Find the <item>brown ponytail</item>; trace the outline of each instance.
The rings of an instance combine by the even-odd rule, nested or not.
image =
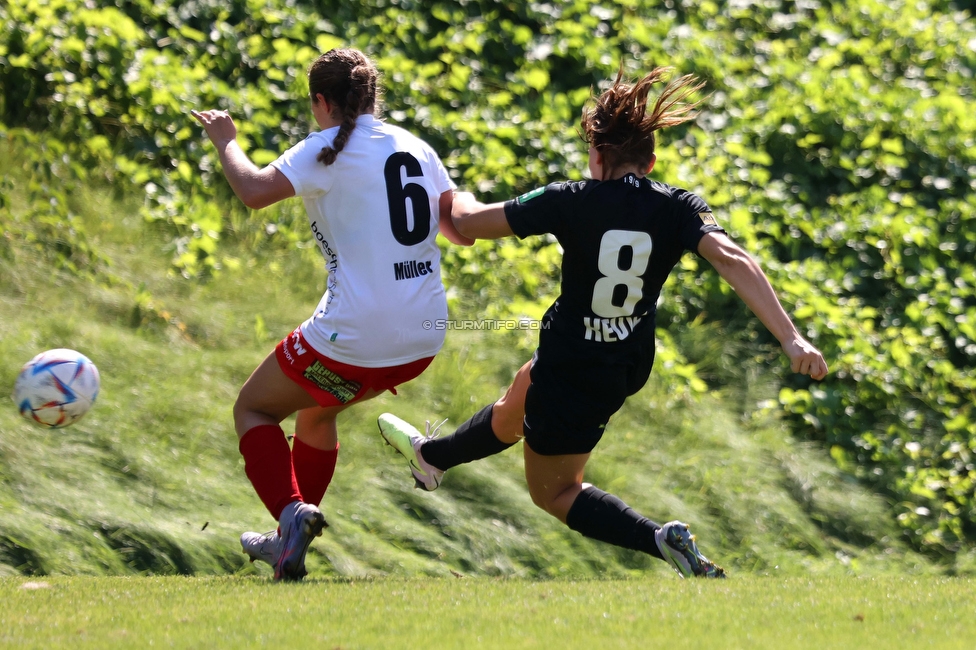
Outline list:
[[[333,49],[317,58],[311,65],[308,72],[309,92],[313,102],[321,94],[335,109],[341,119],[339,130],[332,145],[322,149],[316,159],[326,165],[331,165],[347,143],[359,115],[373,113],[379,101],[378,90],[378,73],[374,64],[360,51],[353,49]]]
[[[606,167],[611,168],[627,164],[647,165],[651,160],[655,149],[655,131],[695,119],[698,114],[695,110],[705,99],[687,103],[688,99],[706,85],[693,75],[685,75],[668,82],[657,99],[651,112],[647,114],[647,102],[651,87],[672,74],[672,67],[657,67],[633,85],[622,82],[623,70],[622,65],[613,85],[598,96],[593,107],[584,107],[580,123],[583,139],[603,155]]]

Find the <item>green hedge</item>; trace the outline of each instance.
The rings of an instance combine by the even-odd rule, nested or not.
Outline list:
[[[976,360],[976,82],[976,26],[964,3],[865,0],[842,4],[811,0],[615,2],[555,1],[536,4],[482,0],[423,2],[400,0],[289,2],[285,0],[116,0],[113,7],[76,0],[12,0],[0,8],[0,119],[10,137],[31,140],[38,181],[27,221],[0,204],[5,232],[37,238],[26,222],[69,219],[51,183],[106,182],[145,193],[145,214],[172,243],[175,270],[200,279],[233,263],[220,244],[229,237],[261,247],[291,246],[306,238],[303,212],[291,204],[249,215],[232,197],[218,170],[217,158],[188,114],[191,108],[227,107],[237,119],[243,142],[256,161],[266,163],[309,131],[304,69],[319,52],[339,44],[359,47],[374,57],[386,79],[387,119],[422,135],[438,149],[459,184],[489,199],[504,199],[550,180],[582,177],[586,152],[575,130],[581,105],[623,62],[630,75],[664,63],[706,78],[712,95],[699,123],[664,133],[655,177],[702,193],[731,234],[759,258],[805,333],[826,352],[833,372],[817,385],[785,373],[778,406],[793,418],[797,436],[827,441],[838,464],[891,495],[893,512],[915,546],[945,557],[976,540],[974,379]],[[482,243],[472,249],[445,248],[445,272],[465,308],[537,316],[554,292],[559,256],[552,241]],[[664,353],[691,390],[708,389],[707,378],[677,352],[666,326],[683,327],[690,320],[723,323],[730,339],[770,344],[769,336],[714,273],[689,257],[670,283],[660,322]],[[59,244],[37,243],[65,264],[95,256],[80,233]]]

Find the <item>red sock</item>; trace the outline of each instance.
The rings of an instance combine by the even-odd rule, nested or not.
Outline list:
[[[310,446],[296,437],[293,442],[292,451],[292,460],[298,485],[306,503],[319,505],[333,477],[335,469],[339,447],[338,442],[334,450],[323,450]]]
[[[278,520],[283,509],[291,502],[302,499],[293,467],[291,453],[283,431],[279,425],[259,425],[248,430],[241,439],[239,445],[240,452],[245,461],[245,472],[258,495],[273,517]]]

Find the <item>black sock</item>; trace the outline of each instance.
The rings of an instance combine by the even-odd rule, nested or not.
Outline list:
[[[491,417],[494,404],[490,404],[459,426],[453,434],[426,442],[422,447],[421,452],[425,461],[440,470],[447,470],[457,465],[481,459],[498,453],[512,446],[515,443],[504,443],[496,437],[491,426]]]
[[[576,498],[567,514],[566,523],[569,528],[582,534],[587,537],[626,548],[643,552],[660,559],[664,559],[656,543],[654,534],[661,526],[636,512],[617,497],[591,486],[583,490]]]

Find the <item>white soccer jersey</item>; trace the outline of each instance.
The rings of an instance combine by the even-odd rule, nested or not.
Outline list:
[[[322,148],[332,145],[338,126],[312,134],[271,163],[290,180],[298,196],[303,198],[313,234],[324,257],[329,274],[327,289],[314,314],[300,326],[306,341],[321,353],[340,362],[363,367],[397,366],[437,354],[443,344],[444,330],[431,324],[447,317],[446,298],[440,275],[440,252],[435,240],[438,231],[440,194],[456,187],[432,147],[403,129],[386,124],[371,115],[361,115],[347,142],[330,167],[315,160]]]

